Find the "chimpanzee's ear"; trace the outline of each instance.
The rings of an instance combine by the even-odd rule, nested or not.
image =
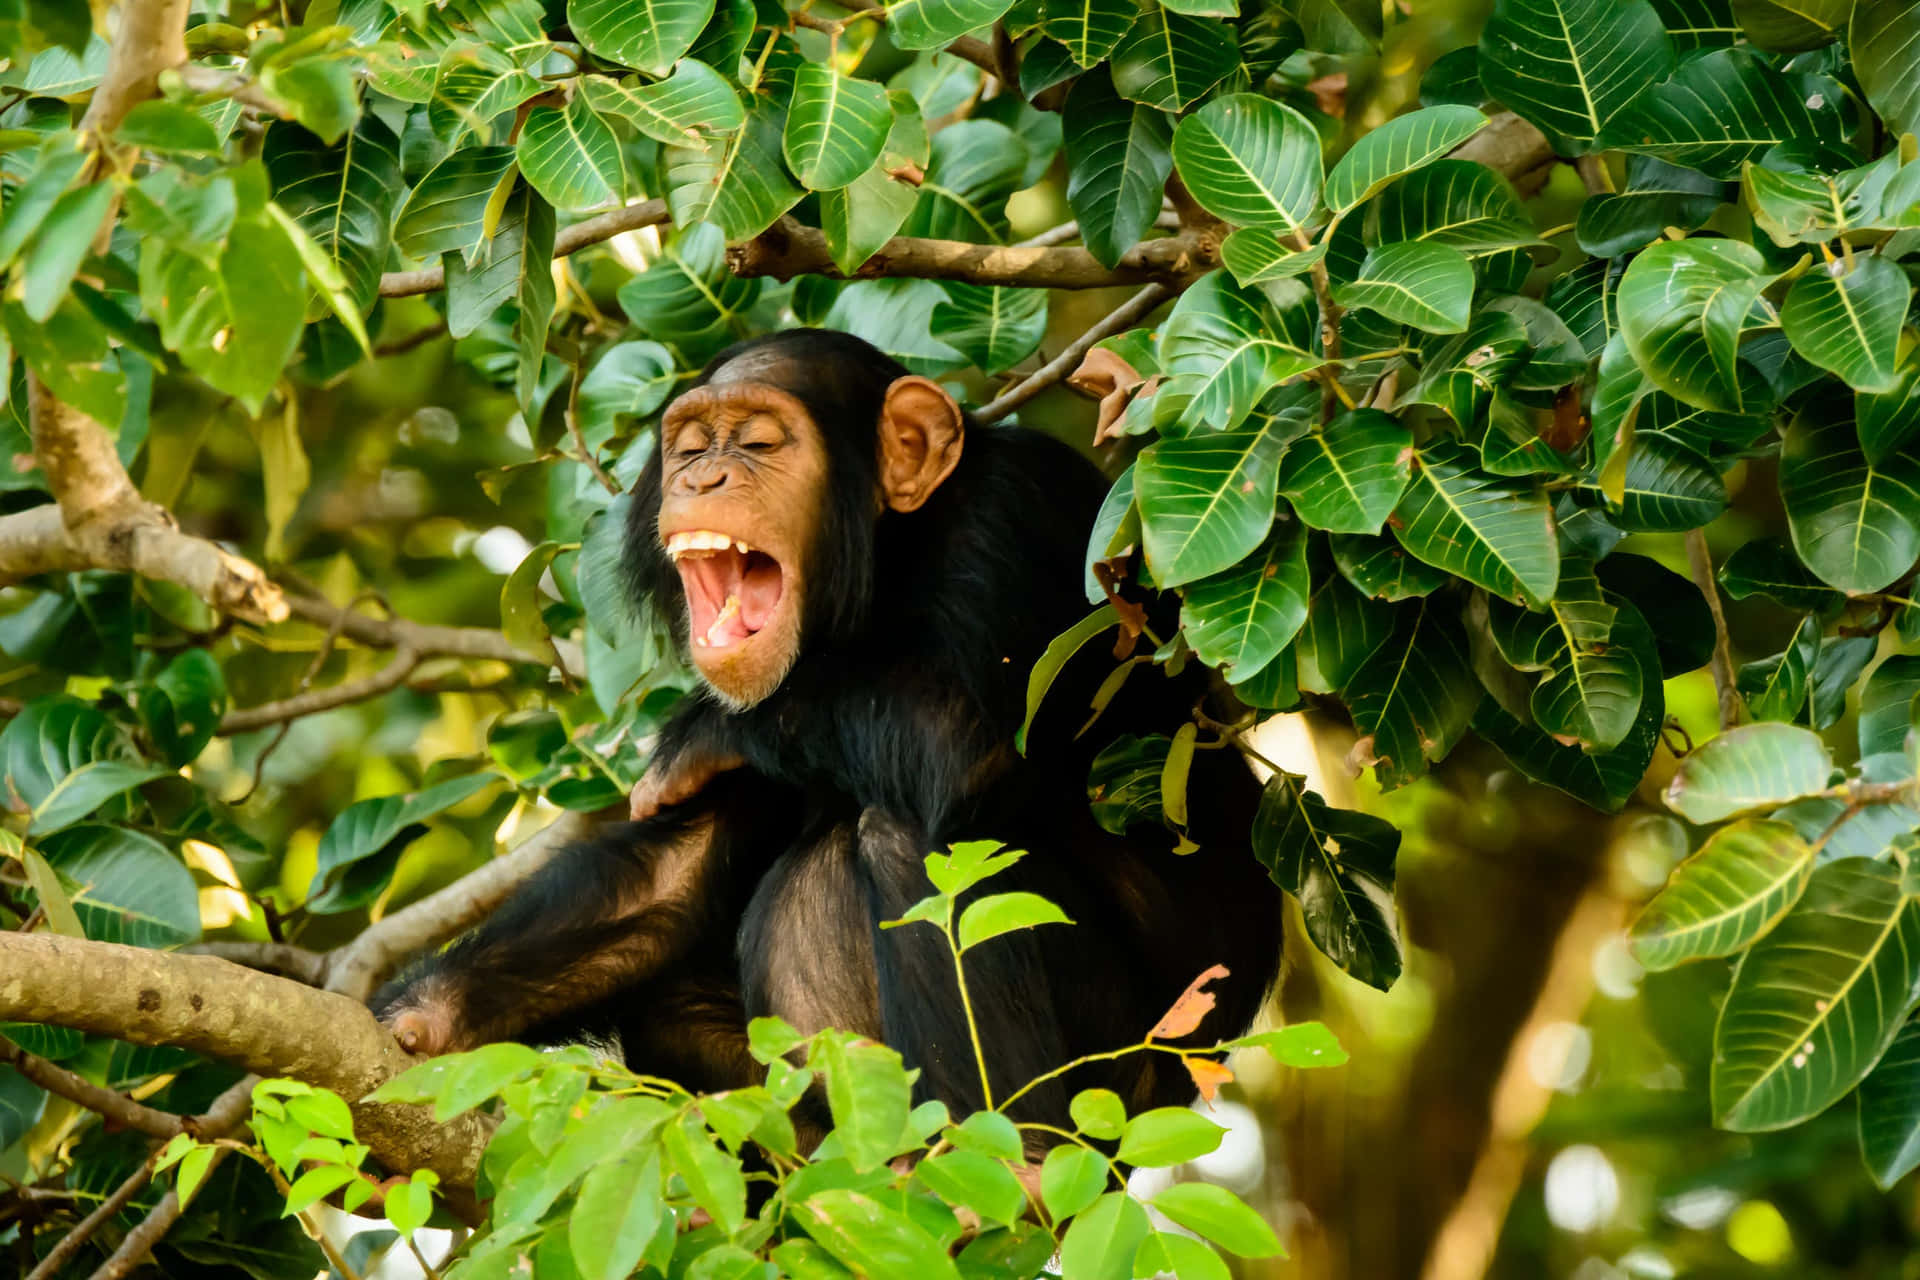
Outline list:
[[[910,376],[895,380],[887,390],[878,427],[881,496],[888,507],[905,513],[920,508],[959,462],[963,444],[963,416],[957,404],[939,385],[924,377]]]

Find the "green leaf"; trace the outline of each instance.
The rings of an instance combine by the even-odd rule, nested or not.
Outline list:
[[[803,197],[804,191],[789,179],[782,158],[782,117],[776,105],[759,101],[749,112],[745,125],[722,149],[667,147],[661,153],[661,166],[667,189],[666,199],[675,225],[686,226],[708,220],[719,226],[727,243],[737,242],[760,234]]]
[[[1882,662],[1868,678],[1861,692],[1858,727],[1858,741],[1863,758],[1885,753],[1906,752],[1907,736],[1913,724],[1913,701],[1920,692],[1920,655],[1894,655]]]
[[[1736,684],[1753,720],[1791,722],[1797,718],[1806,704],[1811,676],[1819,655],[1821,627],[1817,618],[1811,616],[1804,620],[1786,650],[1769,658],[1741,665],[1737,674]]]
[[[879,1168],[899,1153],[911,1106],[910,1082],[898,1052],[872,1041],[860,1042],[850,1035],[831,1033],[817,1038],[807,1063],[824,1076],[834,1127],[846,1157],[859,1172]]]
[[[855,1191],[835,1188],[815,1192],[789,1210],[808,1234],[838,1260],[859,1275],[875,1277],[924,1277],[928,1280],[960,1280],[960,1273],[942,1244],[910,1218],[874,1198]]]
[[[1425,599],[1398,608],[1394,632],[1360,665],[1341,692],[1371,750],[1355,759],[1371,758],[1382,788],[1390,790],[1424,775],[1428,762],[1442,760],[1464,733],[1483,693],[1470,664],[1466,637],[1447,603]]]
[[[1659,242],[1634,258],[1620,282],[1617,303],[1620,331],[1637,366],[1655,385],[1685,403],[1705,409],[1737,413],[1766,408],[1764,392],[1748,386],[1737,366],[1738,347],[1745,330],[1771,322],[1760,292],[1773,280],[1757,250],[1742,242],[1715,238]]]
[[[1827,615],[1838,610],[1845,599],[1840,593],[1824,585],[1808,571],[1788,545],[1780,539],[1758,539],[1741,544],[1723,563],[1718,576],[1720,586],[1730,598],[1738,601],[1760,595],[1791,610]]]
[[[1139,8],[1132,0],[1045,0],[1045,33],[1065,47],[1071,58],[1083,68],[1093,68],[1107,59],[1132,26]]]
[[[1460,251],[1433,242],[1418,240],[1382,245],[1369,251],[1356,280],[1334,286],[1333,297],[1343,308],[1369,308],[1392,321],[1435,333],[1458,333],[1467,328],[1475,282],[1472,265]]]
[[[1920,0],[1858,0],[1853,6],[1847,41],[1854,71],[1868,100],[1892,134],[1920,134],[1920,45],[1911,38],[1920,26]]]
[[[1155,581],[1163,587],[1178,586],[1226,570],[1254,551],[1265,538],[1274,516],[1281,439],[1277,430],[1261,429],[1216,432],[1159,441],[1141,454],[1135,464],[1135,490],[1141,513],[1143,547]]]
[[[116,188],[111,182],[97,182],[65,192],[53,204],[25,252],[21,267],[22,301],[27,314],[36,321],[45,321],[66,297],[74,277],[88,253],[113,204]]]
[[[1663,795],[1666,804],[1692,823],[1713,823],[1747,811],[1780,805],[1825,790],[1832,767],[1831,753],[1815,733],[1792,725],[1763,723],[1737,727],[1717,736],[1685,756]]]
[[[1106,1157],[1096,1150],[1065,1143],[1050,1150],[1041,1166],[1040,1183],[1042,1201],[1055,1220],[1063,1220],[1082,1212],[1098,1198],[1108,1185],[1111,1167]],[[1117,1137],[1120,1130],[1116,1127],[1112,1135]]]
[[[919,188],[890,175],[893,168],[926,164],[930,155],[924,122],[910,94],[896,90],[889,94],[893,125],[878,162],[846,188],[819,193],[820,223],[834,261],[843,274],[850,275],[900,230],[918,203]]]
[[[583,94],[576,94],[561,108],[537,105],[528,110],[515,148],[520,168],[527,182],[558,210],[574,212],[598,209],[617,203],[624,195],[627,183],[618,137]]]
[[[734,87],[714,69],[690,57],[679,60],[670,78],[649,83],[633,79],[621,83],[602,76],[581,76],[578,87],[596,112],[621,117],[645,135],[665,144],[705,149],[719,136],[735,131],[745,123],[745,110]]]
[[[744,333],[744,316],[759,297],[761,280],[734,276],[726,267],[724,234],[713,224],[700,224],[681,230],[652,265],[620,288],[617,300],[638,331],[679,351],[683,364],[699,366]]]
[[[373,305],[389,252],[395,203],[405,186],[400,166],[399,141],[378,117],[369,113],[339,145],[330,148],[299,125],[280,121],[269,128],[261,150],[275,200],[319,247],[338,272],[354,305],[364,312]]]
[[[1190,584],[1182,594],[1181,622],[1187,641],[1199,658],[1233,681],[1244,681],[1266,667],[1291,642],[1306,620],[1310,585],[1307,558],[1307,529],[1297,520],[1280,520],[1261,550],[1229,569]]]
[[[894,0],[887,8],[887,29],[892,42],[900,49],[914,51],[935,48],[949,44],[972,31],[991,25],[1012,7],[1013,0]]]
[[[798,69],[784,127],[783,154],[802,184],[813,190],[839,189],[852,183],[877,162],[893,122],[886,88],[875,82],[842,75],[830,65],[808,63]]]
[[[493,773],[482,772],[448,780],[410,795],[391,795],[361,800],[341,811],[321,837],[307,908],[316,913],[336,913],[368,904],[382,891],[404,846],[425,832],[426,820],[460,804],[501,779]]]
[[[1843,33],[1855,0],[1732,0],[1734,12],[1744,33],[1758,48],[1799,52],[1830,43]]]
[[[1798,904],[1746,955],[1736,973],[1716,1028],[1711,1087],[1716,1124],[1742,1133],[1782,1128],[1819,1113],[1862,1080],[1892,1042],[1920,990],[1920,904],[1901,891],[1901,870],[1887,863],[1849,857],[1816,870]]]
[[[567,0],[567,24],[590,53],[659,78],[666,75],[675,62],[687,52],[714,12],[714,0]]]
[[[1475,106],[1445,105],[1416,110],[1394,118],[1362,135],[1327,175],[1324,198],[1327,208],[1336,215],[1350,212],[1396,179],[1446,155],[1480,130],[1487,123],[1484,114]]]
[[[167,776],[171,771],[160,767],[139,765],[111,760],[102,760],[85,764],[63,777],[49,794],[34,809],[27,831],[28,836],[40,836],[72,825],[90,815],[109,800],[157,778]]]
[[[1700,849],[1675,868],[1666,887],[1643,909],[1630,930],[1634,955],[1648,970],[1666,970],[1685,961],[1736,954],[1765,934],[1798,901],[1814,870],[1814,853],[1808,842],[1786,823],[1749,818],[1716,831]]]
[[[1670,437],[1657,433],[1649,433],[1636,437],[1627,452],[1615,521],[1625,531],[1681,531],[1706,526],[1728,507],[1728,491],[1718,469],[1706,458]]]
[[[1025,754],[1027,733],[1053,682],[1068,661],[1090,640],[1119,623],[1118,615],[1110,603],[1103,603],[1090,614],[1051,641],[1028,675],[1024,721],[1015,738],[1016,748]]]
[[[1920,1164],[1920,1023],[1910,1022],[1902,1026],[1889,1047],[1860,1085],[1857,1093],[1859,1138],[1864,1160],[1877,1185],[1890,1192],[1896,1183]]]
[[[427,117],[432,132],[456,152],[468,146],[509,140],[500,118],[545,91],[545,85],[505,52],[491,46],[461,41],[447,48],[440,57],[437,74],[430,89]]]
[[[1022,186],[1027,160],[1026,144],[1010,128],[994,120],[968,119],[933,134],[925,181],[920,185],[920,197],[904,229],[904,234],[985,243],[1003,242],[1009,234],[1005,201]]]
[[[949,1204],[970,1208],[985,1221],[1007,1224],[1018,1220],[1027,1209],[1028,1199],[1022,1185],[1003,1162],[976,1152],[952,1151],[923,1161],[915,1167],[914,1176]]]
[[[1902,450],[1873,465],[1861,452],[1845,401],[1829,396],[1812,399],[1797,414],[1785,434],[1780,453],[1779,488],[1794,546],[1803,561],[1823,582],[1851,594],[1883,590],[1907,572],[1920,554],[1920,458]]]
[[[447,316],[449,333],[457,339],[471,334],[492,317],[497,309],[526,290],[537,294],[539,283],[526,279],[531,273],[551,277],[551,235],[554,219],[551,206],[528,185],[517,181],[509,191],[492,234],[476,244],[471,266],[462,254],[449,254],[444,259],[448,293]],[[536,241],[529,246],[530,231]]]
[[[1349,1056],[1335,1035],[1320,1021],[1296,1023],[1272,1030],[1251,1033],[1223,1043],[1220,1048],[1263,1048],[1278,1065],[1301,1069],[1313,1069],[1339,1066],[1349,1061]]]
[[[446,252],[469,253],[483,240],[487,208],[496,191],[515,169],[515,148],[507,146],[456,148],[419,181],[404,201],[395,218],[393,237],[396,247],[411,257],[432,259]]]
[[[62,130],[48,137],[40,146],[29,175],[10,192],[4,208],[0,210],[0,268],[7,266],[39,229],[69,186],[87,164],[92,152],[77,145],[76,135],[70,130]]]
[[[1182,1226],[1238,1256],[1250,1258],[1277,1257],[1285,1252],[1271,1227],[1237,1196],[1223,1187],[1201,1182],[1177,1183],[1161,1192],[1150,1201],[1153,1208]]]
[[[1869,462],[1881,463],[1912,443],[1920,433],[1920,359],[1911,355],[1898,369],[1896,385],[1893,390],[1883,393],[1855,392],[1856,425],[1862,449]]]
[[[664,1219],[659,1152],[651,1143],[614,1153],[588,1169],[565,1224],[573,1261],[583,1280],[623,1280],[636,1269]]]
[[[1183,1163],[1214,1151],[1226,1132],[1220,1125],[1185,1107],[1161,1107],[1144,1112],[1130,1119],[1122,1135],[1115,1158],[1122,1163],[1143,1167],[1166,1167]]]
[[[605,351],[581,381],[578,400],[578,418],[581,431],[590,447],[601,447],[613,437],[621,424],[646,419],[664,403],[675,386],[677,369],[671,352],[656,342],[642,340],[619,343]]]
[[[723,1231],[731,1232],[738,1229],[746,1215],[746,1186],[740,1162],[718,1147],[697,1115],[689,1111],[661,1130],[662,1149],[673,1172],[685,1182],[688,1194],[697,1205],[706,1210]]]
[[[1076,79],[1062,112],[1064,148],[1068,167],[1067,202],[1079,224],[1084,244],[1108,268],[1146,234],[1158,215],[1163,191],[1172,166],[1172,127],[1164,111],[1122,100],[1104,69],[1096,69]],[[1133,6],[1126,6],[1131,21]]]
[[[1623,256],[1662,239],[1669,226],[1688,231],[1700,228],[1727,197],[1727,185],[1694,171],[1650,156],[1634,155],[1627,158],[1625,190],[1617,194],[1593,194],[1580,206],[1575,236],[1582,250],[1595,257]]]
[[[500,606],[503,634],[510,643],[530,653],[552,656],[553,648],[543,609],[544,595],[539,584],[562,549],[560,543],[549,541],[535,546],[519,561],[508,575],[501,589]]]
[[[1181,394],[1186,417],[1222,431],[1238,427],[1273,388],[1288,378],[1320,366],[1324,360],[1311,350],[1311,310],[1302,291],[1297,302],[1281,312],[1258,289],[1237,289],[1223,272],[1210,272],[1182,294],[1162,328],[1159,353],[1164,370],[1173,376],[1173,384],[1157,395]],[[1267,434],[1278,435],[1277,423]]]
[[[1239,66],[1240,54],[1231,28],[1221,22],[1170,12],[1158,6],[1148,6],[1112,54],[1111,69],[1114,86],[1124,98],[1169,112],[1183,112]]]
[[[1060,1245],[1060,1274],[1079,1280],[1132,1280],[1135,1256],[1150,1227],[1145,1209],[1123,1191],[1106,1193],[1072,1220]]]
[[[1648,154],[1723,179],[1737,178],[1744,162],[1757,159],[1782,140],[1842,141],[1843,127],[1840,86],[1818,77],[1794,77],[1773,67],[1759,54],[1745,47],[1717,50],[1682,63],[1672,76],[1635,97],[1601,132],[1595,146]]]
[[[983,897],[970,904],[962,914],[958,926],[958,946],[962,952],[1007,932],[1029,929],[1048,923],[1073,923],[1060,908],[1040,895],[1024,892],[1010,892]]]
[[[1103,829],[1120,836],[1136,823],[1160,822],[1163,818],[1161,780],[1171,748],[1171,739],[1164,735],[1122,735],[1098,754],[1090,768],[1088,786],[1093,818]]]
[[[1781,327],[1797,352],[1836,375],[1859,392],[1886,392],[1897,386],[1896,349],[1913,290],[1903,271],[1892,262],[1874,253],[1856,255],[1850,272],[1845,258],[1809,271],[1791,286],[1780,312]]]
[[[1392,519],[1400,542],[1412,555],[1503,597],[1541,606],[1553,596],[1559,577],[1559,560],[1550,504],[1530,486],[1509,479],[1489,477],[1475,467],[1473,454],[1457,442],[1437,438],[1418,453],[1419,466]]]
[[[70,900],[88,938],[95,941],[153,948],[170,947],[195,940],[201,929],[197,889],[191,872],[170,850],[149,836],[125,828],[81,824],[47,835],[38,845],[48,864],[76,889]]]
[[[1674,55],[1661,19],[1647,0],[1497,0],[1479,40],[1479,75],[1487,93],[1544,131],[1561,154],[1584,155],[1609,121],[1647,87],[1663,79],[1674,66]]]
[[[1303,250],[1297,249],[1279,239],[1272,231],[1260,228],[1244,228],[1231,233],[1220,245],[1221,262],[1240,285],[1249,286],[1306,274],[1325,260],[1328,245],[1324,239]]]
[[[1341,576],[1369,598],[1394,602],[1426,596],[1454,580],[1450,575],[1407,554],[1392,535],[1334,534],[1328,539],[1335,566]]]
[[[540,391],[546,358],[545,347],[556,304],[556,287],[550,264],[553,257],[556,238],[555,208],[531,186],[524,188],[520,255],[521,264],[513,297],[517,310],[514,325],[518,362],[515,390],[522,413],[532,415],[535,398]],[[508,199],[510,204],[519,197],[518,193]]]
[[[1395,628],[1398,612],[1357,592],[1343,577],[1331,576],[1317,589],[1309,603],[1308,619],[1298,643],[1301,689],[1335,695],[1347,685],[1363,662],[1378,650]]]
[[[1657,673],[1643,673],[1631,650],[1612,642],[1612,627],[1618,611],[1604,597],[1589,561],[1570,555],[1562,559],[1558,591],[1538,614],[1504,601],[1489,601],[1492,638],[1508,662],[1520,671],[1541,673],[1528,699],[1534,724],[1556,739],[1576,741],[1586,750],[1607,752],[1622,743],[1638,718],[1645,680]]]
[[[1048,297],[1047,290],[1000,286],[988,286],[949,281],[942,284],[947,299],[933,307],[930,331],[935,338],[953,347],[984,372],[997,375],[1030,355],[1038,346],[1047,329]]]
[[[1354,978],[1380,990],[1389,990],[1401,972],[1402,960],[1393,895],[1395,863],[1401,833],[1383,819],[1358,811],[1333,808],[1292,774],[1277,773],[1266,783],[1251,831],[1252,849],[1273,880],[1298,901],[1309,937],[1328,958]]]
[[[1371,209],[1363,233],[1369,247],[1417,239],[1454,248],[1473,258],[1541,244],[1531,220],[1511,185],[1492,169],[1470,160],[1440,159],[1410,173],[1385,189]]]
[[[1295,110],[1273,100],[1247,93],[1220,97],[1181,121],[1174,134],[1172,154],[1181,176],[1196,200],[1212,214],[1236,226],[1269,228],[1290,233],[1304,230],[1319,202],[1322,166],[1319,138],[1310,123]]]

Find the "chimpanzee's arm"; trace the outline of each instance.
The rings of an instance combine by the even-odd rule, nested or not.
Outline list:
[[[623,823],[560,852],[478,929],[375,997],[374,1008],[405,1048],[422,1054],[456,1051],[515,1036],[533,1026],[590,1006],[685,954],[716,922],[727,898],[724,817],[715,805],[702,803],[640,823]]]
[[[673,806],[692,800],[718,775],[743,767],[747,762],[735,742],[731,722],[719,707],[695,698],[662,731],[647,771],[630,795],[630,816],[636,821],[648,819]]]

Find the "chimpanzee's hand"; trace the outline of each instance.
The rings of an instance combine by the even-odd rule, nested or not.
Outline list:
[[[410,981],[402,980],[393,982],[375,996],[371,1004],[381,1024],[387,1028],[402,1048],[413,1054],[432,1056],[472,1046],[458,1044],[453,1002],[443,984],[432,975]]]
[[[635,822],[649,818],[669,807],[692,799],[718,774],[742,767],[747,762],[737,754],[715,755],[698,754],[676,758],[663,769],[657,764],[649,769],[631,793],[630,816]]]

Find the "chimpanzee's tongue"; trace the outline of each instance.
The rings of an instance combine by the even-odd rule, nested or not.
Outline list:
[[[726,647],[748,637],[765,625],[781,595],[781,575],[777,562],[762,552],[741,553],[735,549],[708,554],[683,556],[678,562],[689,609],[690,635],[697,647]]]
[[[765,626],[782,594],[782,573],[776,561],[763,553],[753,552],[747,554],[739,585],[742,621],[749,632],[757,632]]]

